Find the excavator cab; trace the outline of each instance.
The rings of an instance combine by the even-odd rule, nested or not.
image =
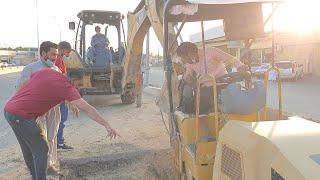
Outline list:
[[[122,65],[125,53],[125,46],[122,42],[125,37],[124,33],[122,38],[122,20],[124,17],[120,12],[112,11],[84,10],[78,13],[79,22],[77,24],[77,28],[75,22],[69,22],[69,29],[76,31],[75,46],[74,58],[70,60],[78,63],[69,63],[72,64],[78,64],[78,66],[70,66],[71,70],[75,68],[80,69],[85,73],[84,80],[84,85],[80,90],[83,95],[92,95],[121,94],[121,82],[123,69]],[[117,36],[117,47],[111,48],[108,35],[108,28],[115,28]],[[98,36],[92,37],[93,34],[86,33],[89,31],[89,27],[91,31],[97,27],[105,27]]]

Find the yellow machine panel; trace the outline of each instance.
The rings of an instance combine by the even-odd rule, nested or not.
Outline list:
[[[196,126],[195,117],[190,116],[179,111],[176,111],[175,113],[178,125],[178,128],[180,132],[181,142],[184,144],[191,144],[195,142],[196,138],[196,132],[195,128]],[[199,131],[199,136],[202,137],[207,135],[211,135],[209,136],[214,137],[215,135],[215,128],[214,117],[213,115],[209,115],[207,120],[203,120],[201,123],[202,126],[208,128],[205,130]],[[220,120],[219,127],[220,130],[223,126],[225,124],[221,121]]]
[[[262,180],[289,180],[305,180],[303,179],[313,180],[320,179],[320,143],[319,139],[320,133],[320,124],[297,117],[292,117],[288,120],[276,121],[252,122],[254,123],[235,121],[229,121],[221,131],[219,137],[214,167],[213,179],[217,179]]]
[[[78,52],[72,51],[69,56],[69,60],[65,61],[64,62],[67,68],[82,69],[83,69],[83,65],[82,65],[80,56],[76,53]]]
[[[209,179],[212,175],[215,155],[217,143],[216,141],[211,141],[213,142],[198,143],[196,147],[195,144],[193,144],[187,145],[185,149],[183,151],[183,158],[185,165],[187,178],[192,180],[192,178],[201,180],[202,179]]]

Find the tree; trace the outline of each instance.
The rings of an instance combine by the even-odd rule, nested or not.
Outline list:
[[[8,47],[6,48],[2,47],[1,49],[0,47],[0,50],[14,50],[10,47]]]

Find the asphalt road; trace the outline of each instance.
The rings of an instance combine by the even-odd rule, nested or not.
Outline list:
[[[283,95],[283,107],[284,111],[292,113],[301,116],[309,117],[316,120],[320,120],[320,77],[308,75],[301,80],[296,81],[298,82],[293,82],[285,81],[282,83]],[[163,69],[159,67],[152,67],[150,71],[150,76],[149,85],[157,87],[161,87],[163,83],[164,77]],[[270,82],[270,87],[268,92],[267,99],[269,105],[274,108],[278,108],[277,90],[277,86],[274,82]]]
[[[11,73],[9,74],[4,74],[0,75],[0,143],[0,149],[7,146],[8,145],[18,143],[14,135],[13,137],[13,132],[6,121],[3,114],[3,109],[6,102],[14,93],[15,91],[15,87],[16,80],[19,74],[20,73]]]

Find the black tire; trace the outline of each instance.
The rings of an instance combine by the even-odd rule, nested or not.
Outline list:
[[[296,82],[298,80],[298,76],[297,73],[293,79],[292,77],[292,82]]]
[[[302,72],[299,77],[299,79],[302,79],[304,75],[304,72]]]
[[[121,99],[123,104],[133,104],[135,102],[136,98],[135,93],[131,91],[129,91],[125,92],[125,93],[121,95]]]
[[[187,176],[186,173],[182,173],[184,174],[181,174],[180,180],[187,180]]]

